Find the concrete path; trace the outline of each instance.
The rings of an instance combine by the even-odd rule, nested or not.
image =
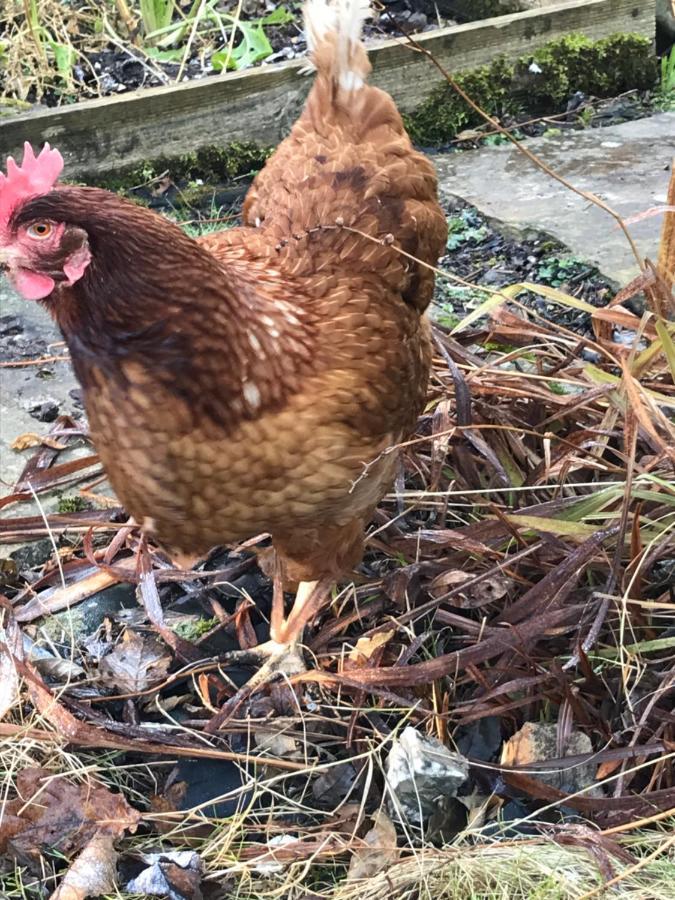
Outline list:
[[[68,362],[52,362],[36,365],[6,367],[6,362],[21,363],[34,358],[63,355],[64,347],[50,345],[63,339],[44,309],[37,304],[23,300],[12,291],[6,280],[0,277],[0,497],[7,494],[11,485],[16,481],[32,451],[17,453],[9,447],[17,436],[29,432],[46,434],[50,426],[47,420],[57,414],[81,414],[81,410],[70,392],[78,387]],[[24,509],[16,508],[15,515],[28,514]]]
[[[625,283],[637,273],[637,266],[627,241],[608,214],[546,175],[511,144],[471,152],[443,155],[435,158],[443,193],[461,196],[489,216],[520,229],[533,229],[547,232],[567,245],[573,254],[597,265],[604,274],[619,283]],[[526,145],[551,168],[577,187],[594,193],[626,219],[665,202],[675,151],[675,111],[618,125],[528,140]],[[630,225],[630,231],[642,255],[655,258],[663,216],[655,216]]]
[[[458,195],[490,216],[517,228],[547,231],[567,245],[572,253],[597,264],[604,274],[618,282],[626,282],[636,271],[630,248],[610,217],[543,174],[514,148],[505,146],[435,157],[443,193]],[[527,144],[550,166],[578,186],[594,192],[624,216],[631,216],[664,202],[675,149],[675,112],[611,127],[530,140]],[[22,469],[29,454],[13,452],[9,446],[16,436],[27,431],[45,433],[50,425],[31,416],[30,410],[42,404],[56,404],[61,412],[74,413],[79,409],[70,392],[77,386],[69,366],[63,362],[23,368],[0,368],[0,495],[5,494]],[[48,344],[61,338],[43,309],[36,304],[22,301],[0,279],[0,361],[37,355],[29,349],[37,343],[38,356],[47,353]],[[662,219],[659,215],[630,226],[642,254],[655,257]],[[16,508],[15,514],[26,514],[25,508]]]

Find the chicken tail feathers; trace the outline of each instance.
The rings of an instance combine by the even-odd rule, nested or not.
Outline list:
[[[304,9],[305,29],[312,69],[332,82],[337,92],[350,94],[363,86],[371,68],[365,48],[362,42],[362,31],[365,20],[371,13],[369,0],[307,0]]]

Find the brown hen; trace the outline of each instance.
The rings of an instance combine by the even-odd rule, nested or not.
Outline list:
[[[21,169],[9,161],[7,178],[0,178],[0,255],[20,291],[48,307],[64,334],[84,395],[92,436],[116,493],[139,524],[171,551],[193,555],[264,532],[270,533],[284,579],[301,583],[291,616],[285,621],[278,597],[273,611],[270,649],[283,656],[323,600],[331,583],[351,570],[362,558],[365,526],[393,479],[398,455],[388,450],[410,434],[424,403],[431,356],[430,329],[425,313],[433,291],[433,271],[415,260],[434,266],[444,246],[447,225],[438,203],[433,165],[413,149],[391,97],[365,82],[370,67],[359,34],[368,9],[361,0],[310,0],[305,10],[308,41],[317,76],[301,118],[256,179],[244,203],[244,226],[194,241],[168,221],[102,190],[54,185],[62,166],[59,154],[47,147],[36,159],[28,147]]]

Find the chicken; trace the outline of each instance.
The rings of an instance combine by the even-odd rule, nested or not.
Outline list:
[[[394,477],[397,461],[396,445],[409,435],[424,404],[431,357],[430,326],[425,312],[432,295],[435,265],[446,240],[446,222],[437,200],[436,178],[431,162],[413,149],[392,98],[366,82],[370,67],[360,35],[369,7],[361,0],[309,0],[304,12],[311,61],[317,74],[303,114],[253,183],[243,207],[243,226],[195,241],[160,216],[103,190],[56,184],[63,165],[59,152],[46,146],[36,158],[28,145],[21,167],[8,159],[6,176],[0,176],[0,258],[21,294],[43,304],[61,327],[82,389],[92,437],[117,495],[143,530],[171,552],[195,554],[265,532],[271,535],[281,581],[300,583],[294,607],[286,620],[279,591],[274,601],[268,654],[287,661],[336,580],[348,574],[363,557],[365,527]]]

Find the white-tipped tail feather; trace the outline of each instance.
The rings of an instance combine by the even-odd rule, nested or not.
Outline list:
[[[371,15],[370,0],[307,0],[304,7],[305,29],[311,65],[310,70],[316,70],[333,78],[343,91],[354,91],[362,87],[370,68],[361,38],[364,21]]]

